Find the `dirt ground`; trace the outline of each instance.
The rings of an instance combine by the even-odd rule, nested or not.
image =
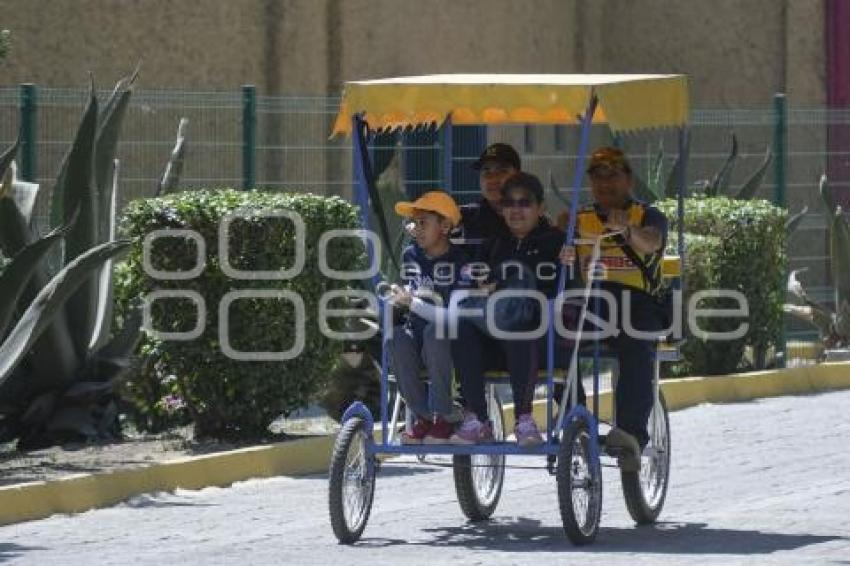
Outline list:
[[[191,425],[156,435],[125,431],[125,441],[97,444],[71,444],[24,452],[16,452],[11,445],[0,445],[0,486],[28,482],[57,479],[75,474],[105,472],[121,469],[133,468],[195,455],[208,454],[263,444],[263,442],[249,442],[239,443],[210,440],[194,440]],[[298,414],[290,419],[276,421],[270,428],[274,434],[266,443],[279,442],[308,435],[325,434],[335,431],[337,424],[315,412]]]
[[[185,428],[157,435],[129,435],[125,441],[99,444],[70,444],[23,452],[14,451],[10,445],[0,449],[0,485],[5,485],[60,478],[75,474],[100,472],[144,466],[188,456],[234,449],[242,446],[236,444],[211,441],[191,441],[191,428]]]

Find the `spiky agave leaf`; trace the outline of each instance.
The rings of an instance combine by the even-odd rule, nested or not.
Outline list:
[[[139,340],[142,321],[142,306],[141,301],[136,301],[129,309],[126,313],[120,330],[104,347],[97,351],[96,355],[101,358],[108,359],[119,359],[128,358],[132,356]]]
[[[0,276],[0,297],[4,297],[0,304],[0,341],[5,337],[8,326],[16,310],[18,302],[25,290],[30,279],[39,268],[40,263],[51,247],[69,231],[70,225],[63,225],[34,243],[27,246],[16,255]]]
[[[39,339],[33,346],[30,358],[31,372],[30,379],[46,383],[54,379],[61,379],[67,374],[71,374],[78,369],[79,361],[77,357],[64,313],[60,313],[55,319],[53,324]],[[8,257],[14,257],[35,240],[23,216],[11,197],[0,198],[0,250]],[[39,263],[27,284],[21,299],[28,302],[33,301],[39,292],[49,280],[47,270]]]
[[[130,367],[132,358],[141,338],[142,314],[142,305],[138,303],[131,306],[125,317],[120,331],[102,348],[95,353],[92,357],[89,374],[94,379],[98,381],[112,381],[120,379]]]
[[[20,144],[20,137],[15,142],[0,155],[0,178],[5,177],[6,172],[15,158]]]
[[[832,214],[836,209],[837,204],[834,197],[831,186],[829,184],[826,174],[822,174],[819,183],[819,193],[829,215]]]
[[[650,166],[647,179],[647,187],[654,197],[650,201],[653,201],[663,197],[663,183],[662,179],[663,175],[663,165],[664,155],[663,144],[659,143],[659,148]]]
[[[36,340],[57,315],[61,313],[65,304],[78,288],[107,260],[126,250],[130,246],[130,241],[116,241],[99,245],[78,256],[53,277],[33,301],[0,347],[0,387],[2,387]],[[70,374],[63,377],[66,385],[73,381],[74,375]]]
[[[796,230],[808,212],[808,206],[804,206],[803,209],[791,216],[786,222],[786,231],[789,235],[796,231]]]
[[[640,200],[646,202],[654,202],[657,197],[651,189],[647,182],[646,182],[637,175],[633,175],[633,188],[634,196]]]
[[[95,139],[94,156],[94,175],[98,198],[98,208],[100,219],[97,243],[101,243],[110,239],[112,219],[111,215],[103,213],[110,210],[111,198],[114,177],[113,172],[113,163],[116,157],[118,142],[124,119],[128,109],[134,83],[138,75],[139,71],[138,65],[133,73],[119,80],[98,117],[98,125]]]
[[[70,214],[76,207],[80,200],[80,194],[91,188],[93,173],[93,157],[94,143],[97,127],[97,115],[98,107],[93,83],[90,88],[88,101],[70,149],[64,158],[55,184],[50,195],[50,223],[53,227],[66,223]],[[80,224],[86,224],[87,212],[81,208]]]
[[[26,222],[31,226],[36,201],[40,187],[38,183],[33,183],[22,180],[17,177],[17,167],[15,162],[13,161],[10,167],[12,181],[11,182],[11,190],[12,196]]]
[[[726,193],[730,182],[731,174],[738,156],[739,148],[737,137],[733,132],[731,137],[732,143],[730,153],[722,166],[711,180],[709,184],[706,188],[706,196],[718,196]]]
[[[682,168],[687,166],[690,150],[691,139],[688,135],[685,140],[684,150],[678,155],[670,172],[667,177],[664,195],[668,198],[676,198],[678,193],[678,189]],[[684,185],[687,186],[686,180]]]
[[[736,199],[743,200],[748,200],[754,197],[762,183],[772,159],[770,148],[768,148],[763,161],[759,167],[741,187],[735,196]]]
[[[836,207],[832,220],[830,229],[831,257],[834,289],[836,294],[835,303],[838,309],[843,302],[850,302],[850,226],[842,211],[841,207]]]
[[[11,184],[6,182],[11,170],[7,169],[0,184],[0,252],[10,258],[22,250],[33,238],[27,222],[13,199]]]
[[[850,345],[850,301],[844,300],[838,307],[835,318],[834,327],[835,333],[839,341],[838,346],[845,346]]]
[[[183,166],[185,152],[186,150],[186,130],[188,126],[188,118],[182,117],[179,122],[176,141],[157,188],[156,196],[160,196],[174,191],[178,185]]]
[[[98,113],[98,104],[92,83],[89,94],[89,100],[72,146],[67,156],[53,195],[54,203],[61,201],[61,211],[60,217],[66,221],[71,211],[79,208],[79,218],[65,239],[65,263],[73,260],[99,243],[99,223],[98,202],[95,185],[93,166]],[[80,284],[73,298],[65,304],[68,325],[77,357],[83,361],[87,355],[97,312],[97,278],[93,274]]]
[[[822,338],[830,336],[833,331],[833,317],[831,313],[822,307],[810,305],[805,305],[785,304],[782,311],[794,317],[815,327]]]
[[[95,324],[91,331],[91,341],[88,348],[88,355],[102,347],[107,340],[110,332],[113,315],[113,260],[107,260],[101,269],[98,278]],[[116,235],[117,215],[117,201],[118,181],[120,166],[119,160],[115,159],[114,163],[111,190],[107,191],[110,198],[107,210],[100,213],[109,220],[107,237],[110,241],[115,239]]]

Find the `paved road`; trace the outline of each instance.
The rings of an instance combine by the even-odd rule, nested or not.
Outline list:
[[[351,548],[336,544],[328,525],[325,477],[247,481],[226,489],[215,488],[139,497],[112,508],[0,528],[0,562],[35,564],[379,564],[587,564],[768,563],[794,564],[850,563],[850,417],[850,391],[811,396],[777,398],[748,403],[697,407],[672,414],[674,451],[672,484],[660,525],[636,529],[626,513],[615,470],[607,469],[602,524],[596,545],[575,550],[563,535],[557,510],[554,480],[541,469],[507,471],[506,488],[495,521],[477,525],[465,524],[455,500],[450,470],[417,465],[409,460],[386,466],[379,477],[372,517],[361,543]],[[514,463],[536,465],[539,459],[519,458]]]

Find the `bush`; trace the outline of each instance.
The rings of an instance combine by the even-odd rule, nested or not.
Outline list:
[[[765,368],[767,351],[772,346],[776,346],[781,338],[786,265],[786,211],[763,200],[739,200],[723,197],[693,197],[685,200],[686,256],[686,302],[694,291],[709,288],[740,291],[747,298],[749,307],[749,330],[741,341],[701,341],[691,337],[683,350],[689,372],[707,375],[729,373],[739,367],[745,345],[753,348],[756,369]],[[673,199],[656,203],[670,220],[670,235],[677,231],[676,203]],[[703,329],[728,330],[738,327],[739,320],[704,320],[700,322]],[[720,298],[701,302],[701,308],[729,308],[735,306]]]
[[[136,201],[129,205],[122,220],[122,233],[137,239],[125,264],[118,268],[116,292],[119,313],[124,312],[133,300],[157,289],[186,289],[198,292],[205,300],[207,312],[205,328],[200,337],[189,341],[144,339],[140,349],[144,361],[138,375],[127,387],[142,428],[155,429],[189,420],[194,421],[197,435],[252,437],[264,436],[272,419],[306,405],[320,389],[340,355],[341,343],[322,336],[316,323],[319,299],[325,291],[346,288],[348,282],[329,279],[320,273],[316,256],[319,238],[326,230],[358,227],[357,210],[343,199],[305,194],[275,194],[229,190],[205,190]],[[218,330],[219,305],[226,292],[245,289],[276,289],[294,291],[304,300],[306,319],[304,350],[296,358],[280,362],[234,360],[222,353]],[[218,227],[222,217],[236,210],[256,212],[269,209],[299,212],[306,227],[306,259],[303,271],[291,280],[250,280],[230,278],[219,268]],[[287,300],[244,298],[231,303],[228,337],[234,350],[249,352],[280,352],[294,346],[294,306]],[[294,265],[294,224],[286,218],[256,217],[235,220],[230,226],[228,255],[232,267],[243,270],[275,270]],[[206,245],[206,267],[200,275],[190,280],[169,281],[150,278],[143,269],[142,238],[151,231],[165,228],[192,229],[201,235]],[[158,331],[185,332],[195,327],[198,310],[189,299],[158,299],[151,308],[151,326]],[[155,239],[150,256],[155,270],[188,271],[195,265],[197,249],[193,240],[173,237]],[[359,269],[363,264],[363,244],[356,238],[333,239],[327,256],[330,267],[340,270]]]

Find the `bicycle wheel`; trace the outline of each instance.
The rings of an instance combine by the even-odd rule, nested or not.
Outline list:
[[[642,454],[640,470],[631,472],[621,470],[621,479],[625,501],[630,515],[637,524],[647,524],[655,522],[663,507],[669,482],[671,447],[668,412],[663,393],[659,391],[658,400],[654,406],[649,421],[650,439]]]
[[[457,498],[463,513],[470,521],[481,521],[489,519],[495,510],[501,495],[504,477],[505,454],[494,455],[454,455],[453,460],[453,473]],[[502,406],[498,396],[494,392],[489,401],[489,412],[492,422],[494,441],[504,441],[505,435]]]
[[[600,521],[602,502],[602,479],[601,466],[598,455],[594,458],[591,452],[591,437],[587,423],[577,420],[570,423],[564,432],[558,458],[556,476],[560,511],[564,529],[567,536],[574,545],[588,544],[596,538]]]
[[[375,460],[369,465],[368,459],[373,457],[367,455],[367,434],[365,422],[361,417],[353,417],[345,422],[335,442],[329,472],[329,507],[331,524],[334,534],[341,543],[353,543],[359,539],[367,523],[373,499],[375,483]]]

